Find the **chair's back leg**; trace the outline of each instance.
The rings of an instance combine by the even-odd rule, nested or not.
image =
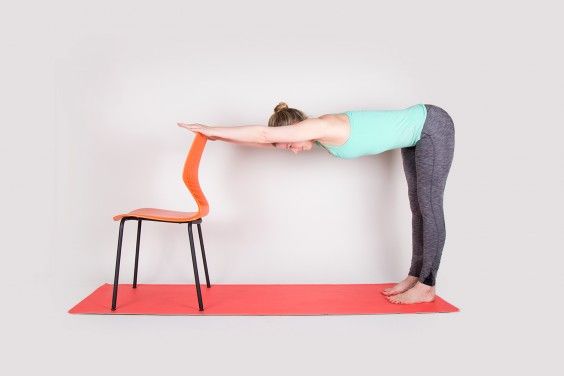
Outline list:
[[[200,244],[200,248],[201,250],[204,268],[207,288],[211,288],[210,282],[207,264],[204,246],[203,238],[202,234],[201,225],[199,222],[197,225]]]
[[[111,310],[115,312],[117,300],[119,276],[120,265],[121,253],[123,233],[125,218],[122,218],[120,222],[117,250],[115,270],[113,289]]]
[[[141,228],[142,220],[138,219],[137,235],[136,246],[134,269],[133,288],[137,288],[138,265],[139,255],[140,244]]]
[[[200,312],[204,310],[203,305],[200,285],[199,278],[195,248],[193,238],[192,225],[191,221],[188,225],[188,229],[189,237],[191,252],[193,266],[194,272],[195,282],[197,295],[199,308]]]

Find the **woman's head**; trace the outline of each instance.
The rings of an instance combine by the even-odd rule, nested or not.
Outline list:
[[[281,102],[274,108],[274,112],[270,117],[268,123],[268,127],[273,127],[293,125],[307,119],[307,116],[300,110],[293,108],[289,108],[285,102]],[[282,149],[286,149],[298,154],[298,152],[311,149],[313,145],[312,141],[303,141],[301,142],[281,142],[273,143],[273,146]]]

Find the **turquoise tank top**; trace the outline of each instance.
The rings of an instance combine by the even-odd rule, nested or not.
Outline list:
[[[377,154],[392,149],[414,146],[421,137],[422,130],[427,114],[427,110],[424,104],[418,104],[407,108],[396,110],[362,110],[345,112],[349,119],[350,128],[351,132],[348,139],[342,146],[330,146],[314,141],[333,155],[340,158],[353,158],[365,155]]]

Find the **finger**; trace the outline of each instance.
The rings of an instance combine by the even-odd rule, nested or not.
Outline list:
[[[196,129],[196,127],[184,124],[179,124],[178,126],[182,128],[184,128],[188,130],[192,130]]]
[[[180,127],[190,131],[194,132],[198,132],[198,130],[189,128],[190,127]]]

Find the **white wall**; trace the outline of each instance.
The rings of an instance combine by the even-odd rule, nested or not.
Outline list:
[[[58,317],[57,327],[70,331],[64,312],[99,284],[112,281],[118,226],[111,216],[139,207],[158,207],[188,211],[195,208],[179,176],[192,134],[175,126],[177,121],[222,125],[266,124],[274,106],[282,100],[312,116],[364,108],[401,108],[417,103],[431,103],[445,108],[455,120],[456,150],[445,194],[447,237],[437,290],[472,316],[466,334],[479,343],[479,329],[493,320],[500,338],[511,335],[517,326],[529,343],[543,342],[542,332],[530,325],[541,309],[546,330],[552,330],[550,307],[562,283],[563,137],[561,109],[563,89],[560,10],[549,1],[526,5],[509,2],[295,2],[175,2],[153,5],[137,2],[55,2],[19,3],[2,12],[0,26],[2,45],[1,78],[3,201],[3,273],[6,307],[17,308],[6,321],[27,319],[32,329],[48,326],[48,319]],[[319,149],[296,155],[280,150],[252,149],[216,141],[208,143],[201,165],[200,181],[212,208],[202,223],[212,283],[373,283],[400,280],[408,270],[411,244],[410,212],[399,150],[348,160],[340,160]],[[188,283],[193,281],[185,226],[146,222],[142,233],[140,283]],[[121,281],[131,281],[135,231],[132,222],[126,226]],[[14,333],[14,347],[25,346],[24,339]],[[542,309],[533,302],[544,301]]]

